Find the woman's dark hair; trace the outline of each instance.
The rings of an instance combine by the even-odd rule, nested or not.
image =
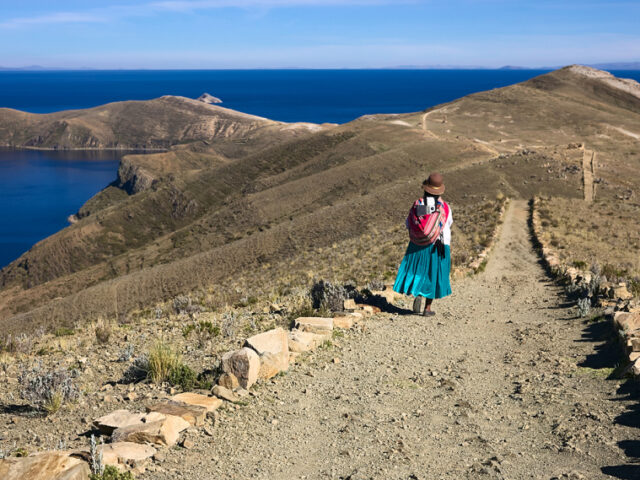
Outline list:
[[[430,193],[426,191],[424,191],[424,198],[431,197],[435,198],[435,201],[438,202],[440,198],[440,195],[435,195]]]

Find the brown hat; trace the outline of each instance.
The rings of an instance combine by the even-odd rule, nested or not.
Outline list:
[[[430,174],[428,178],[423,183],[423,187],[426,192],[435,195],[440,195],[444,193],[445,187],[442,176],[440,173],[435,172]]]

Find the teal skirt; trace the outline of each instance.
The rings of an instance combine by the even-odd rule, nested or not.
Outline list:
[[[442,298],[451,294],[450,273],[451,262],[450,257],[450,246],[445,244],[445,257],[441,258],[438,254],[435,245],[420,246],[410,242],[402,261],[393,287],[394,291],[403,294],[415,296],[422,296],[432,299]]]

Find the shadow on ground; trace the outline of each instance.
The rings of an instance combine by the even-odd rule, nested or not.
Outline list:
[[[581,342],[594,342],[596,352],[585,359],[579,366],[595,369],[614,368],[613,374],[608,378],[616,378],[625,371],[621,355],[621,347],[609,321],[600,321],[586,324]],[[614,419],[615,423],[640,430],[640,382],[633,379],[628,379],[616,390],[617,397],[611,401],[635,402],[625,412]],[[626,480],[640,480],[640,440],[622,440],[617,445],[622,449],[629,460],[627,464],[603,467],[602,472],[615,478]]]

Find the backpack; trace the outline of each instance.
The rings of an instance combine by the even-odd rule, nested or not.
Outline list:
[[[448,216],[448,206],[440,201],[437,202],[436,209],[434,213],[421,216],[417,216],[417,206],[424,204],[424,200],[420,198],[414,202],[409,212],[407,223],[411,242],[420,246],[430,245],[436,242],[441,234]]]

